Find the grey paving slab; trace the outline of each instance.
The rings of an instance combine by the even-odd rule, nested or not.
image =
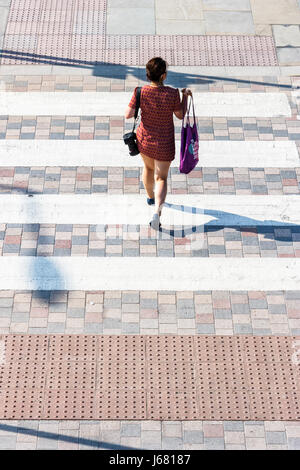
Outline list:
[[[239,431],[244,432],[244,423],[241,421],[227,421],[225,422],[224,423],[224,431]]]
[[[185,20],[163,19],[156,19],[156,34],[159,35],[200,35],[205,34],[206,29],[204,20]]]
[[[189,0],[188,2],[184,0],[155,0],[155,8],[156,20],[161,19],[165,19],[169,20],[173,19],[182,20],[199,20],[203,19],[203,9],[200,0]]]
[[[121,436],[134,437],[140,437],[141,433],[141,425],[139,424],[134,424],[130,423],[126,424],[127,423],[122,423],[121,426]]]
[[[252,334],[252,328],[250,324],[235,324],[234,327],[234,334],[238,334],[236,335],[243,334]]]
[[[123,293],[122,296],[122,302],[125,303],[139,303],[139,293],[133,293],[127,292],[129,293]]]
[[[197,328],[197,333],[200,334],[215,334],[215,328],[214,324],[203,324],[199,325],[198,323]]]
[[[184,431],[183,437],[184,443],[189,444],[203,444],[204,440],[203,432],[201,431]]]
[[[281,65],[296,65],[300,63],[300,47],[277,47],[277,54],[278,60]]]
[[[127,9],[128,8],[128,4],[130,4],[130,9],[131,8],[150,8],[154,9],[155,5],[155,0],[130,0],[130,3],[126,0],[107,0],[107,9],[108,13],[112,8],[123,8]]]
[[[140,8],[142,7],[134,8],[109,8],[107,15],[107,34],[113,34],[117,35],[124,34],[155,34],[155,16],[153,8]]]
[[[173,437],[162,437],[162,449],[167,450],[179,450],[183,448],[183,442],[181,438]]]
[[[273,25],[273,35],[275,42],[276,46],[282,47],[287,46],[291,46],[295,47],[300,46],[300,29],[299,25]]]
[[[54,322],[52,323],[48,323],[48,329],[47,331],[50,335],[51,333],[55,334],[60,334],[58,333],[64,334],[65,330],[65,323],[58,323]]]
[[[268,24],[300,24],[300,12],[299,5],[297,0],[281,0],[277,1],[271,0],[251,0],[252,11],[255,24],[265,25]]]
[[[289,450],[300,450],[300,438],[295,438],[291,437],[293,438],[289,438],[288,441]]]
[[[225,449],[225,447],[224,438],[210,437],[205,437],[204,440],[205,449],[210,450],[221,450]]]
[[[220,11],[205,11],[204,15],[206,31],[207,34],[225,34],[223,33],[232,34],[255,34],[255,29],[251,12],[243,11],[244,12],[227,11]]]
[[[7,435],[9,436],[1,436],[0,439],[0,450],[12,450],[15,448],[16,442],[16,436],[12,435]]]
[[[251,7],[250,0],[202,0],[203,8],[205,10],[225,10],[244,11],[246,10],[251,11]]]
[[[285,444],[287,443],[286,434],[285,432],[277,431],[272,431],[268,432],[267,430],[266,435],[266,440],[267,444]]]
[[[9,8],[6,6],[1,6],[0,4],[0,34],[4,34],[6,29],[7,20],[8,18]]]

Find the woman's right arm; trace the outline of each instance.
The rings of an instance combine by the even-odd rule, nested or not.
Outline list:
[[[185,88],[180,91],[182,91],[181,110],[177,111],[174,111],[174,113],[177,118],[182,120],[184,117],[186,112],[187,104],[187,98],[188,96],[192,96],[192,93],[190,89],[186,88]]]

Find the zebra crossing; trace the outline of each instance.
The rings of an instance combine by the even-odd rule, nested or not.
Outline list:
[[[193,273],[193,288],[219,289],[222,284],[222,275],[228,290],[278,286],[296,289],[298,284],[297,260],[241,260],[230,277],[227,270],[233,267],[226,259],[210,259],[204,260],[211,275],[204,279],[202,268],[198,274],[199,261],[189,259],[168,259],[163,270],[159,270],[159,260],[149,257],[142,260],[123,257],[102,260],[101,265],[94,260],[71,259],[69,267],[57,257],[52,260],[49,272],[43,269],[44,260],[26,259],[10,256],[10,267],[4,256],[0,260],[1,268],[0,289],[13,289],[13,276],[8,282],[8,271],[14,266],[17,289],[43,288],[56,289],[68,288],[81,289],[101,289],[108,288],[115,290],[134,288],[134,279],[139,283],[140,289],[155,289],[150,280],[154,277],[158,287],[168,290],[180,289],[180,283],[172,273],[186,272],[186,282],[181,284],[183,290],[188,288],[188,272]],[[153,209],[145,204],[145,196],[140,194],[98,194],[94,195],[62,194],[31,194],[30,198],[25,194],[2,194],[0,200],[0,224],[134,224],[147,227]],[[167,231],[173,227],[206,226],[270,226],[287,227],[299,224],[300,203],[297,195],[234,195],[168,194],[162,217],[162,223]],[[2,166],[60,166],[97,165],[103,167],[142,166],[140,157],[133,159],[127,155],[127,150],[121,140],[80,141],[15,140],[0,141],[0,162]],[[0,92],[0,114],[23,115],[29,111],[33,115],[118,115],[122,114],[131,97],[130,92],[28,92],[22,93]],[[200,141],[200,166],[205,167],[220,165],[224,167],[267,166],[271,165],[280,168],[299,167],[299,155],[294,141],[254,141]],[[291,116],[291,110],[286,93],[194,93],[197,116]],[[254,262],[251,272],[254,276],[257,269],[261,274],[255,283],[249,279],[249,287],[242,273],[249,262]],[[270,270],[270,262],[278,274],[277,264],[285,274],[271,279],[267,274]],[[69,282],[70,274],[80,270],[81,264],[81,282]],[[34,282],[25,280],[32,266],[35,276]],[[180,142],[176,141],[177,154],[172,166],[178,165],[178,153]],[[130,277],[122,284],[123,275],[130,268]],[[58,270],[62,274],[57,281],[52,280]],[[44,274],[40,283],[36,273]],[[219,273],[219,277],[213,275],[214,270]],[[279,284],[285,278],[285,284]]]
[[[125,224],[148,225],[153,209],[145,204],[145,195],[125,194],[121,197],[117,194],[85,194],[81,195],[59,194],[33,194],[31,198],[27,195],[3,194],[0,200],[0,223],[38,224]],[[300,224],[299,199],[296,195],[276,195],[268,196],[262,195],[255,197],[251,195],[226,195],[170,194],[164,206],[161,219],[165,229],[170,230],[173,225],[180,226],[184,229],[191,225],[198,226],[205,224],[212,226],[222,226],[226,227],[235,226],[245,227],[250,226],[270,226],[287,227]]]
[[[205,259],[200,261],[196,258],[169,258],[164,263],[160,257],[141,258],[137,257],[118,257],[98,259],[91,257],[82,257],[78,256],[65,258],[59,257],[18,257],[10,256],[0,258],[0,266],[1,270],[0,281],[1,289],[16,290],[77,290],[87,291],[110,290],[127,291],[131,290],[148,291],[162,291],[235,290],[241,291],[276,290],[298,290],[300,279],[300,259],[253,259],[223,258]]]
[[[99,258],[95,256],[24,256],[13,253],[0,257],[0,291],[23,292],[31,291],[36,294],[90,291],[119,292],[143,292],[147,318],[142,320],[151,332],[152,305],[147,295],[157,291],[168,297],[176,292],[182,295],[182,302],[186,293],[237,291],[237,296],[249,291],[267,291],[275,296],[280,291],[298,291],[300,284],[300,258],[254,256],[247,258],[221,255],[204,258],[186,256],[184,252],[179,257],[163,256],[107,256]],[[148,227],[153,208],[146,205],[146,194],[34,194],[4,194],[0,195],[0,223],[13,230],[23,224],[67,225],[72,224],[78,228],[91,225],[112,227],[121,225],[136,226],[148,231],[148,237],[173,236],[183,240],[187,230],[204,231],[208,227],[228,227],[237,230],[251,227],[288,229],[300,225],[299,196],[294,194],[275,195],[177,194],[168,193],[161,220],[162,233],[156,233]],[[8,139],[0,141],[0,167],[85,167],[136,168],[143,167],[140,157],[130,158],[122,140],[22,140]],[[69,93],[29,93],[0,92],[0,115],[91,116],[122,116],[132,94],[127,92]],[[296,144],[293,140],[275,141],[216,141],[200,140],[200,167],[243,168],[252,167],[299,168],[299,156]],[[291,117],[291,109],[285,93],[195,93],[196,116]],[[190,310],[189,315],[180,317],[186,333],[193,334]],[[180,142],[176,141],[176,157],[171,166],[178,167]],[[116,315],[113,297],[107,315]],[[212,334],[212,330],[198,328],[198,334]],[[208,311],[198,310],[198,315],[208,316]],[[224,307],[222,322],[228,321]],[[299,247],[300,240],[295,237],[294,243]],[[127,315],[137,315],[132,309]]]
[[[114,93],[108,92],[29,92],[23,93],[9,92],[0,92],[0,113],[4,115],[27,115],[29,110],[32,115],[46,115],[119,116],[123,114],[132,96],[132,92],[118,92]],[[197,116],[211,116],[216,117],[220,116],[267,117],[277,117],[282,116],[291,117],[291,110],[287,96],[283,93],[269,93],[265,94],[257,93],[201,93],[195,92],[193,96]]]
[[[100,144],[97,140],[60,141],[52,140],[25,140],[11,139],[0,141],[0,162],[3,166],[8,164],[13,167],[24,166],[30,167],[39,166],[85,166],[122,167],[131,168],[144,166],[140,157],[129,158],[128,151],[122,140],[102,140]],[[230,141],[200,140],[199,145],[199,152],[202,167],[218,166],[222,168],[231,167],[261,167],[296,168],[300,166],[297,148],[294,141]],[[172,168],[179,167],[180,140],[176,140],[176,155],[171,164]]]

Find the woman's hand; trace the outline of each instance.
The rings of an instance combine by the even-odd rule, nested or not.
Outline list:
[[[181,91],[185,97],[190,96],[192,96],[192,92],[189,88],[185,88],[181,90]]]

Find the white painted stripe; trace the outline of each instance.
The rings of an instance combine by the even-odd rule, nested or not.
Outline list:
[[[77,195],[69,194],[47,195],[35,195],[31,198],[26,195],[2,194],[0,198],[0,223],[34,223],[65,224],[148,224],[154,209],[146,204],[146,195],[128,194],[107,194]],[[276,195],[272,196],[234,195],[168,194],[162,214],[161,221],[163,225],[199,225],[210,222],[210,225],[233,225],[246,226],[253,225],[300,224],[300,198],[296,195]]]
[[[143,167],[141,156],[129,157],[128,148],[122,140],[11,140],[0,140],[0,166],[90,166],[125,167]],[[203,141],[199,140],[199,167],[274,167],[278,168],[299,167],[300,162],[295,141]],[[176,157],[170,166],[179,167],[180,141],[176,141]]]
[[[22,93],[12,92],[0,92],[0,115],[28,115],[29,111],[31,115],[74,115],[123,116],[132,96],[132,92],[26,92]],[[291,116],[291,111],[287,97],[284,93],[211,93],[194,93],[195,108],[197,116],[225,116],[262,117]]]
[[[158,257],[111,257],[107,258],[77,257],[11,257],[0,257],[0,289],[25,290],[193,290],[294,290],[299,289],[300,281],[300,259],[244,258],[212,258],[208,259],[200,258],[167,258],[162,264],[162,259]]]

